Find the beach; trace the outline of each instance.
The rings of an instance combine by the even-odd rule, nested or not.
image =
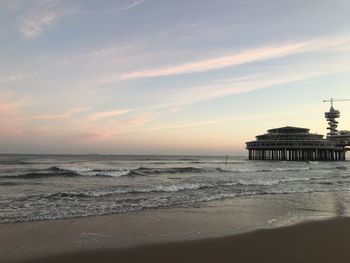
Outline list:
[[[322,1],[195,0],[183,1],[140,0],[0,0],[0,248],[0,263],[102,263],[106,262],[183,263],[350,263],[350,96],[350,0]]]
[[[11,223],[0,224],[1,242],[0,254],[1,262],[166,262],[299,262],[347,262],[350,255],[348,248],[350,237],[349,200],[350,194],[346,192],[329,193],[310,193],[237,198],[162,209],[151,209],[121,214],[69,219]]]
[[[182,242],[148,245],[124,249],[107,249],[95,250],[49,256],[22,262],[243,262],[247,263],[254,262],[268,263],[279,262],[306,262],[310,263],[315,262],[349,262],[350,253],[349,249],[350,235],[350,218],[341,218],[327,221],[308,223],[287,227],[270,230],[262,230],[229,237]]]

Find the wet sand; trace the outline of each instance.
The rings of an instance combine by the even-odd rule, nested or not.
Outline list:
[[[350,215],[350,193],[323,193],[280,195],[271,195],[230,199],[165,209],[151,209],[138,212],[104,216],[59,220],[0,224],[0,262],[119,262],[201,262],[333,262],[349,262],[350,220],[345,217]],[[315,223],[298,224],[307,221]]]
[[[56,255],[23,262],[83,262],[87,263],[92,262],[160,262],[202,262],[200,263],[210,262],[275,263],[292,263],[301,262],[314,263],[328,262],[337,263],[350,261],[350,218],[338,218],[331,220],[306,223],[292,226],[266,230],[260,230],[228,237],[201,240],[148,245],[125,249],[105,250],[95,250],[66,254]]]

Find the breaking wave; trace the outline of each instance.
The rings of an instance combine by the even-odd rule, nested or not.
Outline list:
[[[156,167],[140,167],[132,169],[108,169],[84,167],[75,167],[53,166],[46,169],[27,170],[27,172],[17,173],[11,173],[11,172],[0,174],[0,178],[33,179],[51,177],[69,177],[88,176],[92,177],[96,176],[101,177],[116,177],[129,176],[133,177],[140,176],[152,176],[165,174],[202,173],[224,173],[228,174],[230,173],[234,174],[239,173],[253,173],[284,172],[306,171],[311,170],[322,170],[322,168],[315,168],[307,166],[299,167],[293,167],[257,168],[247,168],[243,167],[225,168],[218,167],[202,168],[192,166],[184,167],[168,167],[164,168]],[[347,170],[346,166],[336,166],[325,169]]]

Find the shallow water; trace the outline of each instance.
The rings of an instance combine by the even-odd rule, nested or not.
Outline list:
[[[189,156],[128,156],[76,155],[0,155],[0,223],[9,222],[77,217],[127,212],[150,208],[168,207],[245,196],[254,196],[295,193],[329,192],[350,191],[350,162],[285,162],[249,161],[242,157],[229,157],[227,164],[224,157]]]

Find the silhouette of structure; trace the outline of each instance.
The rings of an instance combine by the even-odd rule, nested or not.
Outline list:
[[[256,140],[246,143],[249,154],[249,160],[273,160],[302,161],[331,160],[342,160],[346,157],[338,149],[335,142],[323,139],[323,135],[309,133],[309,129],[305,128],[293,127],[288,126],[280,128],[271,129],[265,134],[256,136]]]
[[[345,130],[337,131],[338,123],[335,119],[340,118],[340,113],[338,110],[334,109],[334,101],[350,101],[350,100],[336,100],[332,98],[329,100],[324,100],[324,102],[330,102],[331,104],[330,110],[327,112],[325,112],[325,118],[327,119],[328,123],[329,126],[327,128],[329,131],[327,135],[327,139],[336,143],[337,146],[345,152],[348,150],[347,146],[350,146],[350,131]]]
[[[310,133],[310,129],[289,126],[278,128],[268,130],[266,134],[256,136],[256,140],[254,141],[246,142],[246,148],[249,152],[249,160],[274,160],[297,161],[343,161],[346,157],[347,146],[350,146],[350,131],[337,131],[338,123],[336,119],[340,117],[340,112],[334,109],[333,104],[334,99],[330,99],[331,106],[329,111],[325,113],[325,117],[327,120],[329,125],[327,128],[329,131],[326,138],[322,135]]]

